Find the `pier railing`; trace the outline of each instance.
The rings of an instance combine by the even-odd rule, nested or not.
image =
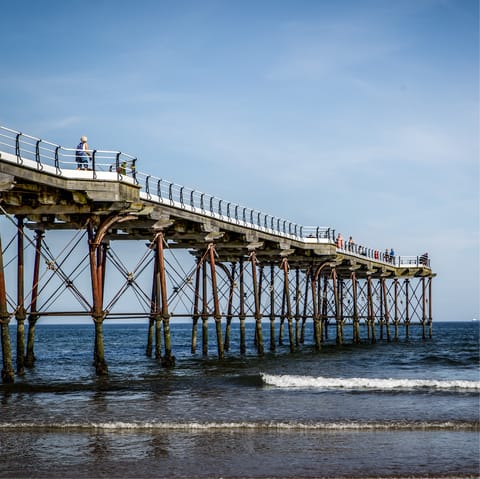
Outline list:
[[[334,242],[335,232],[332,228],[324,227],[303,226],[283,218],[270,215],[254,209],[230,202],[203,192],[156,177],[138,172],[136,177],[139,184],[142,188],[143,195],[148,199],[184,209],[207,216],[254,229],[294,239],[301,240],[308,238],[315,242]]]
[[[76,158],[76,148],[66,148],[56,144],[4,127],[0,126],[0,149],[15,156],[17,159],[18,164],[22,164],[24,159],[34,161],[38,170],[42,171],[45,165],[54,166],[58,175],[62,175],[62,169],[75,169],[78,165]],[[91,163],[87,169],[92,172],[93,179],[96,179],[95,172],[102,171],[116,172],[119,175],[130,176],[135,179],[136,173],[136,164],[137,158],[122,152],[117,151],[92,149],[88,150],[91,157]]]
[[[85,174],[91,174],[93,180],[97,179],[97,172],[110,172],[115,174],[114,178],[120,181],[128,179],[141,187],[141,196],[149,200],[179,208],[249,228],[308,243],[324,243],[337,244],[337,250],[355,256],[364,257],[396,266],[409,267],[430,266],[430,260],[426,254],[418,256],[392,256],[374,249],[355,244],[337,243],[335,230],[329,227],[311,226],[303,226],[283,218],[270,215],[254,209],[230,202],[206,193],[160,178],[137,171],[137,157],[119,151],[90,149],[91,161]],[[75,170],[78,166],[76,159],[76,148],[68,148],[4,127],[0,125],[0,150],[13,155],[21,166],[26,159],[32,162],[37,170],[42,171],[45,166],[54,167],[56,175],[63,176],[63,170]]]

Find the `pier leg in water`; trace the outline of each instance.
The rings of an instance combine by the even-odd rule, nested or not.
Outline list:
[[[289,342],[290,352],[295,352],[295,341],[293,329],[293,318],[292,313],[290,293],[289,278],[289,267],[287,258],[283,258],[284,283],[284,295],[286,303],[286,314],[288,322]]]
[[[213,296],[214,308],[214,318],[216,327],[217,343],[217,347],[218,355],[219,359],[224,359],[224,354],[222,333],[221,324],[221,317],[218,293],[216,273],[215,262],[215,252],[214,243],[210,243],[209,248],[209,258],[211,273],[212,292]]]
[[[335,309],[336,329],[336,343],[342,346],[343,342],[342,317],[341,305],[339,296],[338,291],[338,285],[341,280],[337,278],[336,268],[332,268],[332,279],[334,294]]]
[[[351,274],[352,291],[353,303],[353,344],[360,344],[360,328],[358,314],[358,307],[357,286],[358,286],[355,272],[353,271]]]
[[[161,361],[163,367],[170,367],[175,365],[175,358],[172,354],[171,338],[170,331],[170,322],[169,324],[170,315],[168,309],[168,303],[164,253],[164,236],[162,231],[157,233],[156,239],[158,268],[158,275],[159,279],[158,283],[160,291],[161,307],[161,314],[163,322],[164,342],[164,355]]]
[[[307,318],[308,304],[308,294],[310,283],[311,272],[311,268],[310,266],[306,272],[305,284],[304,303],[301,328],[300,339],[300,343],[302,344],[304,343],[305,335],[305,326]]]
[[[408,341],[410,334],[410,330],[409,332],[410,326],[409,305],[410,300],[409,295],[409,279],[405,279],[404,283],[405,287],[405,332],[406,338]]]
[[[374,316],[373,299],[372,290],[371,275],[367,273],[367,285],[368,317],[368,327],[370,332],[370,336],[372,344],[376,342],[375,325]]]
[[[207,267],[206,263],[204,259],[202,259],[202,316],[202,354],[204,357],[208,356],[208,307],[207,284]]]
[[[275,333],[275,297],[274,278],[275,274],[274,269],[275,267],[273,262],[270,265],[270,317],[269,315],[270,323],[270,351],[274,352],[276,350]]]
[[[383,340],[384,336],[383,325],[384,327],[384,297],[383,284],[382,277],[379,281],[380,290],[379,293],[380,300],[379,301],[379,311],[380,309],[378,322],[379,324],[379,332],[380,340]]]
[[[231,268],[231,273],[229,277],[229,283],[230,281],[229,289],[229,293],[227,311],[226,326],[225,331],[224,350],[229,351],[230,342],[231,326],[232,321],[233,317],[233,302],[235,286],[236,286],[235,281],[235,275],[236,263],[232,261]]]
[[[300,300],[301,296],[300,287],[300,272],[298,266],[295,271],[295,311],[295,345],[297,349],[300,344],[300,321],[301,317],[300,312]]]
[[[251,251],[250,259],[252,266],[252,278],[255,309],[254,315],[255,319],[255,324],[256,328],[255,330],[257,342],[257,351],[259,356],[263,356],[264,354],[263,335],[261,322],[262,314],[261,316],[260,301],[259,286],[257,282],[257,268],[255,251]]]
[[[279,346],[283,346],[284,328],[284,323],[286,315],[286,297],[285,280],[283,283],[282,298],[282,302],[280,319],[279,330],[279,337],[278,342]]]
[[[422,338],[425,342],[426,338],[426,291],[425,278],[421,278],[422,294]]]
[[[325,340],[328,340],[328,276],[327,274],[324,275],[323,296],[322,294],[321,320],[322,334],[321,339],[323,342],[323,337],[325,337]],[[318,285],[318,294],[320,294],[321,285],[319,280]]]
[[[11,349],[9,326],[10,318],[7,307],[7,299],[5,281],[1,236],[0,237],[0,314],[1,334],[2,356],[3,365],[2,370],[2,382],[6,384],[13,383],[14,381],[14,374]]]
[[[157,296],[157,275],[158,271],[156,257],[156,253],[155,253],[153,277],[152,278],[152,287],[150,305],[150,312],[148,332],[147,339],[146,354],[147,358],[152,356],[153,344],[153,338],[155,326],[155,317],[159,315]],[[153,242],[150,245],[153,249],[155,246]]]
[[[428,285],[429,293],[429,338],[432,339],[433,333],[433,328],[432,323],[433,325],[432,308],[432,277],[430,277],[429,280],[429,287]]]
[[[106,254],[108,245],[103,243],[106,234],[113,224],[134,219],[131,215],[122,216],[117,214],[112,214],[103,220],[94,231],[95,216],[91,218],[87,226],[89,250],[89,258],[92,289],[92,316],[95,326],[95,336],[94,363],[97,375],[108,375],[108,369],[104,354],[103,335],[103,323],[105,316],[103,309],[103,303],[105,279],[106,259]]]
[[[30,309],[30,313],[28,317],[28,327],[27,348],[25,360],[25,366],[29,368],[34,367],[35,358],[34,351],[35,329],[36,323],[39,317],[37,313],[38,288],[41,252],[41,248],[43,237],[43,232],[38,230],[36,232],[35,253],[33,279],[32,284],[32,299]]]
[[[197,328],[199,316],[199,299],[200,283],[201,265],[201,261],[198,257],[197,262],[195,277],[194,305],[193,309],[192,324],[192,332],[191,353],[194,354],[196,353],[197,341]]]
[[[321,320],[319,316],[318,307],[317,281],[317,275],[312,275],[311,281],[312,295],[313,317],[314,334],[314,338],[316,350],[319,351],[321,350],[321,342],[322,338],[321,325]]]
[[[398,328],[399,324],[398,303],[398,280],[396,277],[394,280],[394,340],[397,341],[399,340],[399,330]]]
[[[390,324],[390,315],[388,301],[388,293],[387,289],[386,280],[384,277],[381,278],[383,295],[384,307],[384,312],[386,331],[387,337],[387,341],[391,343]]]
[[[24,220],[23,216],[18,216],[17,219],[17,298],[17,307],[15,312],[15,316],[17,324],[17,374],[22,375],[26,372],[24,371],[25,353],[25,326],[26,312],[24,306]]]
[[[245,310],[245,299],[244,276],[244,258],[240,256],[239,264],[240,262],[240,274],[239,278],[240,284],[240,288],[239,292],[240,296],[240,309],[239,313],[240,329],[240,353],[245,355],[246,351],[246,338],[245,321],[246,317]]]

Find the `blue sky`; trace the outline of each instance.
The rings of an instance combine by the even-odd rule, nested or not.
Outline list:
[[[140,170],[303,224],[330,226],[361,243],[381,249],[393,247],[398,254],[413,255],[429,251],[437,277],[434,282],[434,319],[449,320],[479,318],[479,1],[461,0],[219,1],[50,1],[8,2],[2,3],[2,44],[0,58],[0,124],[73,148],[82,134],[88,135],[90,147],[121,150],[138,156]]]

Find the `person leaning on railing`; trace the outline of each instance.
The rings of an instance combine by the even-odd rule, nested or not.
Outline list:
[[[82,136],[79,143],[76,148],[76,154],[77,170],[88,170],[88,163],[91,158],[91,156],[88,145],[87,140],[88,140],[86,136]]]

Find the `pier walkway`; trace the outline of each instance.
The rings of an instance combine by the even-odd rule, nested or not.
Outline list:
[[[279,343],[283,343],[283,323],[289,323],[289,346],[293,352],[303,342],[301,326],[310,318],[315,324],[315,345],[319,350],[330,321],[335,323],[338,344],[343,342],[343,325],[352,323],[354,342],[360,342],[360,323],[366,323],[369,340],[375,341],[377,334],[390,336],[390,323],[395,326],[396,339],[400,323],[408,326],[415,316],[425,329],[432,324],[431,283],[434,276],[427,254],[404,256],[339,239],[334,228],[327,226],[305,226],[186,187],[141,171],[137,157],[118,151],[92,150],[89,170],[77,170],[76,151],[5,127],[0,127],[0,219],[15,225],[17,241],[16,262],[17,299],[5,283],[6,271],[0,246],[0,318],[3,327],[4,381],[14,380],[9,365],[6,326],[14,316],[21,336],[27,315],[32,336],[24,359],[21,345],[17,347],[17,370],[33,362],[33,337],[35,323],[40,316],[88,313],[93,318],[96,330],[96,364],[99,375],[107,372],[103,351],[102,323],[108,317],[146,317],[149,321],[147,354],[152,354],[154,331],[157,355],[167,365],[173,363],[169,342],[169,321],[172,316],[192,317],[192,352],[196,352],[196,324],[201,319],[203,328],[202,352],[209,353],[205,335],[208,317],[215,320],[219,358],[228,350],[229,329],[233,318],[238,318],[243,332],[245,319],[250,317],[257,322],[255,342],[263,355],[262,317],[270,320],[270,350],[275,350],[275,325],[279,324]],[[136,286],[136,275],[124,269],[126,285],[114,294],[116,301],[105,304],[106,261],[114,261],[113,243],[121,240],[147,242],[151,258],[145,262],[152,270],[146,312],[115,312],[114,306],[129,287]],[[35,245],[35,265],[43,257],[56,275],[62,278],[63,289],[74,291],[82,310],[60,311],[38,308],[40,282],[38,268],[33,266],[33,283],[27,300],[24,289],[24,239]],[[59,267],[58,257],[45,249],[45,237],[58,231],[84,231],[87,238],[90,292],[85,292],[85,281],[76,281]],[[184,276],[179,267],[165,264],[165,251],[185,250],[196,260],[193,269]],[[185,308],[172,314],[172,304],[180,299]],[[165,354],[161,356],[160,329],[163,325]],[[26,231],[34,232],[36,237],[28,238]],[[167,279],[176,275],[177,279],[169,284]],[[225,341],[221,324],[225,324]]]

